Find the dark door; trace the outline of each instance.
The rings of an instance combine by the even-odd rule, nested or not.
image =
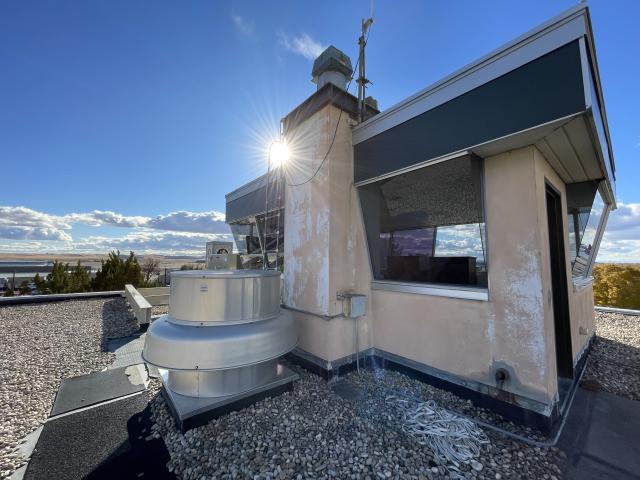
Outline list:
[[[558,378],[573,378],[573,363],[569,309],[566,264],[564,242],[563,217],[560,195],[548,184],[546,190],[546,197],[549,239],[554,320],[556,355]]]

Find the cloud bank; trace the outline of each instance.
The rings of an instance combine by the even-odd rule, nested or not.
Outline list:
[[[152,217],[142,216],[129,216],[110,211],[95,210],[90,212],[72,213],[61,215],[50,214],[21,206],[0,206],[0,238],[11,241],[0,244],[0,251],[40,252],[44,251],[85,252],[102,252],[114,249],[131,250],[141,253],[168,253],[199,254],[203,252],[206,241],[218,239],[231,240],[230,230],[226,224],[224,214],[215,211],[201,212],[178,211]],[[76,238],[72,235],[74,226],[81,225],[95,228],[99,234],[102,227],[115,227],[128,230],[119,236],[98,235]]]
[[[21,206],[0,206],[0,252],[103,252],[114,249],[131,250],[141,253],[202,254],[205,242],[211,240],[231,240],[230,231],[223,213],[213,211],[201,212],[177,211],[153,217],[147,216],[129,216],[110,211],[95,210],[90,212],[70,213],[63,215],[55,215]],[[640,203],[630,203],[618,202],[618,209],[610,214],[606,230],[597,258],[597,262],[619,262],[640,263]],[[72,229],[80,225],[96,228],[96,235],[75,238]],[[101,227],[112,227],[123,228],[122,236],[102,235]],[[464,245],[475,250],[476,245]],[[461,237],[463,232],[458,232]]]

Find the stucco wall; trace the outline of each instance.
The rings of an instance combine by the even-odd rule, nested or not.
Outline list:
[[[588,340],[595,330],[593,290],[591,284],[579,289],[574,288],[571,270],[571,260],[568,253],[569,248],[568,217],[565,213],[563,217],[563,235],[565,246],[565,254],[571,328],[572,346],[572,353],[575,365]],[[546,210],[545,181],[550,184],[561,194],[562,211],[567,213],[566,188],[564,183],[553,169],[544,156],[539,150],[534,149],[534,155],[536,167],[536,180],[539,216],[546,220]],[[550,352],[549,363],[552,367],[552,374],[548,380],[552,383],[556,383],[555,352],[555,340],[553,328],[553,305],[551,295],[551,282],[549,252],[548,231],[547,222],[541,222],[543,263],[543,280],[546,286],[545,293],[545,322],[548,327],[548,341],[551,346]]]
[[[365,293],[370,284],[370,272],[359,207],[353,183],[353,151],[349,116],[329,104],[287,134],[292,153],[288,168],[288,183],[285,196],[285,275],[283,297],[286,305],[322,316],[335,316],[342,313],[343,306],[336,293],[346,291]],[[354,320],[339,317],[329,320],[298,312],[294,314],[300,337],[299,347],[327,361],[343,358],[355,352]],[[372,346],[371,322],[367,317],[359,321],[359,350],[364,350]],[[321,164],[330,146],[338,119],[340,119],[337,134],[329,155],[313,180],[300,186],[292,186],[308,180]]]
[[[511,378],[503,387],[506,391],[549,407],[557,397],[557,387],[545,191],[545,181],[551,182],[561,193],[564,211],[566,206],[564,185],[537,149],[532,146],[508,152],[485,159],[484,172],[488,254],[489,302],[375,290],[371,290],[371,272],[360,207],[353,181],[353,153],[348,115],[342,115],[331,153],[313,181],[298,187],[287,186],[285,210],[285,264],[284,301],[290,306],[317,314],[295,313],[302,349],[329,362],[351,355],[354,351],[353,320],[341,318],[327,319],[318,316],[335,316],[342,312],[342,306],[335,296],[339,291],[352,291],[368,295],[368,314],[358,322],[360,351],[373,347],[407,358],[454,376],[492,387],[496,387],[495,372],[498,367],[510,370]],[[294,140],[291,184],[306,180],[318,167],[329,147],[339,112],[334,106],[326,106],[287,135]],[[579,333],[582,325],[587,332],[593,332],[593,295],[590,287],[574,293],[567,259],[573,352],[576,359],[589,336]],[[568,247],[567,222],[564,218],[566,251]]]
[[[501,367],[511,371],[511,380],[503,387],[513,393],[545,403],[555,394],[547,381],[547,362],[548,346],[545,334],[543,289],[541,273],[540,232],[536,203],[535,166],[533,148],[526,148],[485,159],[485,193],[488,246],[489,301],[480,301],[378,291],[373,291],[373,321],[375,346],[389,352],[421,362],[431,367],[492,386],[496,386],[495,369]]]

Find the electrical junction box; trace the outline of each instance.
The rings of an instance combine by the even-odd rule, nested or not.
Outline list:
[[[361,294],[349,293],[344,293],[341,295],[345,306],[345,316],[349,318],[357,318],[366,315],[366,303],[367,299],[366,295]]]

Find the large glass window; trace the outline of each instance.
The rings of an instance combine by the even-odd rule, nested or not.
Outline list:
[[[482,182],[482,160],[474,156],[466,156],[440,163],[364,186],[359,189],[374,278],[378,280],[385,280],[483,287],[487,287],[487,264]]]

